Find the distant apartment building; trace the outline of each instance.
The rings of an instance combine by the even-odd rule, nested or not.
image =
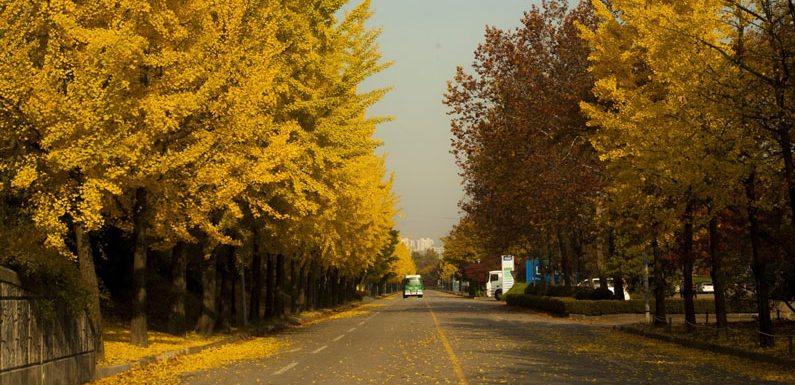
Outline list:
[[[429,249],[435,249],[434,240],[426,237],[426,238],[413,239],[407,238],[402,238],[401,241],[407,248],[413,252],[422,252]]]

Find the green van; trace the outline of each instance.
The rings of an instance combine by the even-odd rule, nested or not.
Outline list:
[[[403,281],[403,297],[404,299],[410,296],[416,296],[419,298],[423,297],[424,284],[420,275],[406,275]]]

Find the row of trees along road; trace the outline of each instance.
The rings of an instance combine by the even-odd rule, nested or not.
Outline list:
[[[793,300],[795,275],[795,171],[792,135],[795,90],[792,73],[795,68],[795,11],[791,3],[773,0],[648,2],[631,0],[581,2],[569,10],[566,2],[551,1],[524,14],[521,27],[508,31],[490,28],[476,52],[473,75],[459,68],[444,97],[452,120],[453,148],[467,192],[461,206],[467,214],[445,239],[446,258],[460,266],[496,252],[544,259],[545,269],[561,271],[566,286],[577,276],[614,277],[618,294],[625,278],[637,277],[643,269],[642,255],[650,256],[658,323],[665,323],[665,296],[675,284],[682,287],[687,321],[695,325],[692,276],[698,265],[710,271],[714,288],[718,331],[726,327],[726,296],[750,281],[757,298],[761,347],[774,344],[769,299]]]
[[[147,309],[167,296],[175,298],[165,316],[178,334],[189,328],[185,305],[193,282],[201,287],[200,313],[195,328],[205,334],[228,321],[231,310],[255,320],[315,306],[330,305],[351,297],[357,284],[394,282],[396,232],[392,232],[395,200],[382,158],[373,154],[379,143],[371,135],[382,118],[366,118],[367,108],[380,99],[385,90],[359,91],[361,81],[384,68],[376,42],[378,31],[364,27],[370,14],[367,0],[338,19],[345,0],[229,1],[197,1],[185,2],[133,1],[112,2],[18,1],[0,6],[0,150],[2,154],[2,261],[37,277],[58,276],[46,285],[76,303],[84,292],[97,335],[101,336],[100,293],[120,282],[128,282],[132,343],[147,346]],[[168,295],[147,296],[147,288],[158,277],[169,282]],[[81,285],[68,286],[74,276],[68,272],[78,264]],[[232,294],[242,287],[247,304]],[[102,265],[105,276],[97,277],[95,265]]]

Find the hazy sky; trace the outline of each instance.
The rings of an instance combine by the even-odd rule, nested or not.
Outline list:
[[[371,115],[391,115],[396,119],[379,127],[375,135],[385,143],[380,150],[387,154],[387,167],[395,173],[394,191],[400,196],[401,216],[396,219],[402,236],[411,238],[430,237],[436,239],[447,234],[460,216],[457,204],[463,194],[457,167],[450,152],[450,132],[446,106],[442,105],[442,96],[446,89],[446,81],[452,79],[457,65],[470,66],[474,57],[473,52],[482,40],[486,25],[515,29],[519,24],[523,11],[528,10],[535,1],[523,0],[373,0],[372,6],[374,13],[369,26],[382,28],[380,46],[385,60],[395,61],[392,67],[366,81],[363,89],[390,86],[394,89],[378,104],[371,109]]]

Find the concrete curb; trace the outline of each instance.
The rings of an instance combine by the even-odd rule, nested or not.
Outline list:
[[[291,317],[294,319],[286,319],[282,322],[253,326],[251,330],[239,333],[219,341],[203,345],[179,349],[158,354],[144,357],[132,362],[104,367],[97,367],[95,373],[93,380],[97,380],[121,374],[135,367],[144,367],[153,363],[164,361],[185,355],[195,354],[211,348],[228,344],[253,337],[269,333],[281,331],[288,327],[288,323],[291,325],[300,325],[304,323],[321,320],[334,314],[360,306],[371,301],[364,301],[365,300],[356,303],[346,304],[333,309],[328,309],[318,316],[305,319]]]
[[[795,364],[795,359],[790,359],[771,355],[763,353],[754,352],[707,342],[693,340],[687,338],[657,333],[632,327],[615,325],[612,329],[631,334],[659,340],[677,344],[688,347],[715,352],[716,353],[730,355],[745,359],[766,363],[791,367]]]

